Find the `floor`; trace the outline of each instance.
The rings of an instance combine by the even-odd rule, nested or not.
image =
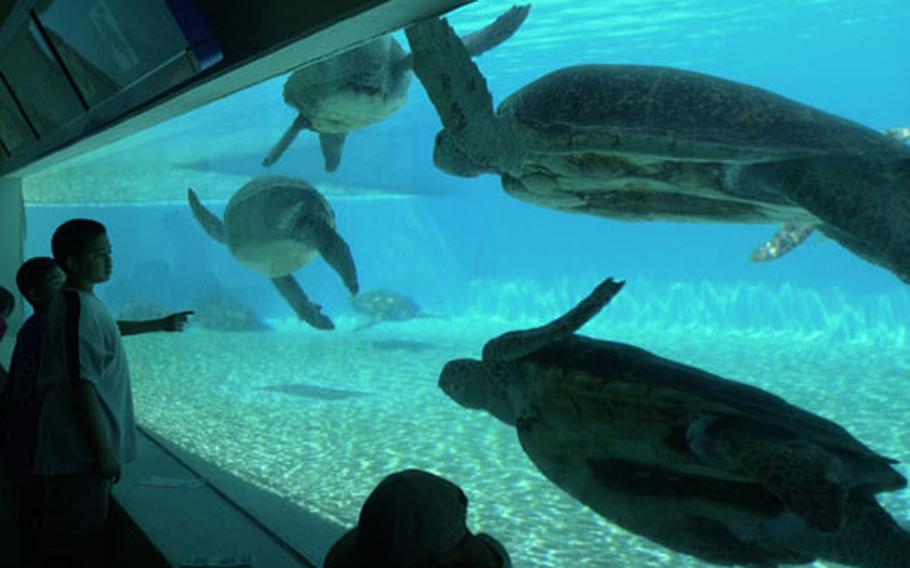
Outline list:
[[[321,566],[328,549],[345,528],[325,521],[279,497],[240,480],[231,474],[181,450],[165,440],[140,431],[139,440],[139,459],[126,466],[123,477],[114,490],[114,498],[136,526],[154,545],[171,566],[199,567],[216,566],[292,568]],[[6,475],[0,475],[0,557],[0,568],[23,568],[17,549],[16,523],[11,516],[12,488]]]

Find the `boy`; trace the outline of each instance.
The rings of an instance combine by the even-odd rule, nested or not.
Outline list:
[[[17,287],[24,298],[32,305],[34,313],[30,316],[19,330],[11,362],[7,387],[3,392],[2,401],[8,421],[8,429],[6,435],[6,458],[14,485],[16,502],[15,507],[27,565],[34,565],[31,555],[34,549],[34,533],[40,499],[39,488],[32,473],[39,412],[39,406],[35,383],[37,375],[40,349],[46,323],[45,313],[48,301],[60,290],[66,275],[50,257],[40,257],[28,260],[19,269],[16,276]]]
[[[68,561],[75,561],[77,566],[98,566],[103,564],[104,536],[111,485],[120,479],[121,465],[135,458],[135,425],[129,369],[120,336],[151,331],[181,331],[192,312],[180,312],[160,319],[136,322],[115,322],[106,307],[93,293],[95,285],[108,281],[112,273],[111,245],[104,226],[95,220],[75,219],[63,223],[52,236],[53,257],[67,275],[62,291],[51,300],[47,308],[47,325],[41,350],[37,387],[42,403],[38,432],[34,472],[41,476],[43,503],[39,543],[44,565],[59,566]]]

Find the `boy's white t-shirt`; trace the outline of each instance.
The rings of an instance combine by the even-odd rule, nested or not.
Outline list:
[[[97,453],[85,430],[86,426],[75,413],[75,403],[69,370],[66,337],[67,321],[66,304],[62,292],[54,298],[48,309],[48,322],[42,346],[37,382],[38,393],[43,399],[38,431],[38,440],[34,472],[43,475],[78,473],[96,470],[98,466]],[[102,408],[102,421],[112,451],[122,465],[133,460],[136,453],[135,422],[129,369],[118,326],[105,305],[94,294],[66,289],[78,294],[80,307],[78,353],[80,378],[93,384]]]

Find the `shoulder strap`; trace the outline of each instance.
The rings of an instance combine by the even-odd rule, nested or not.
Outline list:
[[[73,388],[79,384],[80,376],[79,326],[81,311],[81,301],[78,293],[71,290],[64,290],[63,294],[65,305],[64,341],[65,357],[70,384]]]

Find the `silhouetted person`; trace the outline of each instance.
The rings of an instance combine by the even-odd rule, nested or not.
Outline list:
[[[38,257],[27,260],[17,271],[16,280],[20,293],[32,307],[33,313],[24,323],[17,334],[15,347],[11,361],[8,382],[2,398],[8,419],[8,429],[6,439],[6,458],[14,488],[16,513],[26,566],[35,566],[35,541],[37,513],[41,504],[40,486],[36,477],[32,472],[34,462],[40,406],[36,385],[42,338],[47,322],[46,311],[48,303],[60,290],[66,278],[65,274],[53,259],[48,257]]]
[[[324,564],[325,568],[511,568],[511,561],[505,548],[491,536],[482,533],[475,535],[466,527],[467,498],[458,486],[443,478],[419,469],[408,469],[389,475],[380,482],[363,504],[357,526],[339,539],[330,550]]]
[[[105,226],[91,219],[74,219],[64,223],[55,232],[51,242],[54,259],[66,273],[66,281],[61,292],[50,301],[47,308],[47,325],[42,344],[37,386],[41,404],[34,472],[41,476],[43,499],[38,540],[42,566],[55,567],[66,566],[93,567],[103,565],[106,552],[105,532],[111,486],[120,479],[122,465],[135,458],[135,424],[129,368],[120,336],[151,331],[178,331],[183,329],[189,312],[182,312],[156,320],[136,322],[115,322],[107,308],[93,293],[95,285],[106,282],[112,274],[112,252]]]
[[[15,298],[11,292],[0,285],[0,341],[2,341],[8,329],[8,320],[15,306]],[[0,392],[5,388],[7,377],[7,371],[0,364]]]

